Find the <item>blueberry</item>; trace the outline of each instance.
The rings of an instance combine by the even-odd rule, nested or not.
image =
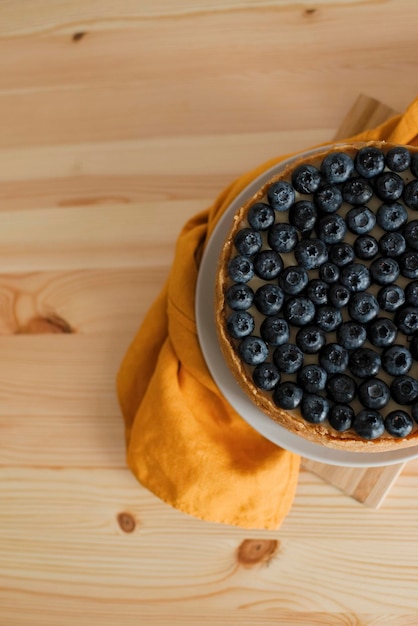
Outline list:
[[[318,237],[327,244],[331,244],[339,242],[343,240],[347,231],[347,227],[344,219],[338,214],[325,215],[317,224],[316,229]]]
[[[357,386],[354,380],[346,374],[336,374],[328,379],[326,386],[327,392],[330,399],[339,404],[343,404],[350,403],[355,398],[356,394]]]
[[[351,428],[354,415],[354,411],[351,406],[344,404],[334,404],[331,408],[328,417],[328,421],[331,426],[336,430],[340,432],[345,432]]]
[[[326,341],[326,336],[323,330],[316,326],[307,326],[299,329],[296,335],[296,343],[303,353],[308,354],[314,354],[318,352],[325,345]]]
[[[342,324],[337,330],[337,340],[339,344],[343,347],[348,350],[359,348],[363,345],[367,337],[367,333],[365,327],[362,325],[352,321],[347,321]]]
[[[301,413],[305,420],[310,423],[314,423],[316,424],[324,422],[327,418],[329,411],[329,403],[326,398],[316,394],[304,393],[301,402]]]
[[[415,178],[418,178],[418,153],[414,153],[411,158],[410,168],[412,173]]]
[[[402,375],[394,379],[391,385],[391,391],[392,397],[398,404],[405,405],[412,405],[418,400],[418,381],[410,376],[406,375]]]
[[[400,268],[398,263],[395,259],[386,257],[380,257],[372,261],[369,269],[372,280],[379,285],[386,285],[395,282],[399,276],[400,272]]]
[[[270,283],[266,283],[257,289],[254,296],[254,303],[259,312],[265,315],[276,315],[282,308],[284,301],[284,294],[280,287]]]
[[[322,348],[319,354],[319,364],[325,369],[328,374],[342,374],[347,369],[349,357],[348,351],[337,343],[329,343]]]
[[[248,309],[252,305],[254,298],[254,292],[249,286],[245,284],[238,283],[231,286],[227,291],[225,296],[228,304],[230,308],[236,311],[242,311]]]
[[[292,174],[292,183],[297,192],[304,194],[312,194],[319,188],[321,181],[321,172],[315,167],[308,164],[304,164],[296,167]]]
[[[418,279],[418,251],[413,250],[409,250],[399,257],[400,274],[405,277],[411,279]]]
[[[382,173],[385,167],[385,158],[383,152],[378,148],[371,146],[363,146],[358,152],[354,160],[355,168],[359,175],[365,178],[372,178]]]
[[[322,264],[319,268],[319,278],[324,282],[328,284],[332,284],[338,281],[340,273],[339,267],[330,261],[326,261],[326,262]]]
[[[244,338],[239,345],[238,348],[239,355],[244,362],[249,365],[257,365],[264,362],[267,358],[268,354],[268,348],[264,341],[259,337],[251,335]]]
[[[287,343],[281,345],[276,348],[273,354],[273,361],[279,371],[288,374],[292,374],[302,367],[303,363],[303,353],[295,344]]]
[[[409,344],[409,350],[413,359],[418,362],[418,336],[416,335],[417,336],[413,336]]]
[[[268,281],[278,277],[283,268],[283,262],[279,254],[273,250],[262,250],[256,254],[253,260],[254,270],[257,275],[261,278]]]
[[[382,353],[381,357],[383,370],[392,376],[399,376],[407,374],[411,367],[413,362],[411,353],[404,345],[395,344],[385,349]]]
[[[298,236],[296,228],[290,224],[286,223],[277,223],[272,226],[268,232],[267,236],[269,245],[272,249],[279,253],[287,253],[293,251],[298,242]]]
[[[403,198],[408,207],[415,210],[418,210],[418,180],[413,180],[406,185],[404,189]]]
[[[377,254],[379,250],[378,243],[374,237],[370,235],[360,235],[354,242],[353,247],[355,254],[359,259],[366,260],[370,260],[374,258]]]
[[[294,226],[300,233],[307,234],[311,232],[315,225],[317,217],[317,212],[313,203],[309,201],[298,201],[292,205],[289,211],[289,218],[290,224]]]
[[[249,256],[257,253],[261,249],[262,245],[262,238],[259,232],[255,230],[249,228],[245,228],[237,232],[234,239],[235,246],[240,255]]]
[[[416,334],[418,331],[418,308],[411,306],[405,306],[397,311],[395,314],[395,322],[399,330],[404,334],[408,336]]]
[[[331,305],[337,308],[342,308],[347,305],[350,298],[350,290],[346,286],[338,284],[333,284],[329,289],[329,301]]]
[[[245,283],[252,279],[254,275],[254,269],[253,264],[249,258],[244,256],[236,256],[229,261],[228,268],[228,273],[231,280],[237,283]]]
[[[377,300],[371,293],[365,292],[360,292],[352,295],[348,304],[348,311],[351,318],[353,320],[360,323],[366,323],[373,319],[378,315],[380,308]]]
[[[382,286],[377,295],[378,302],[381,309],[388,312],[394,312],[401,306],[405,303],[405,295],[403,290],[399,285],[395,285]]]
[[[234,311],[228,318],[226,322],[226,327],[229,334],[231,336],[234,338],[239,339],[251,334],[253,331],[255,326],[254,319],[251,314],[246,311]]]
[[[342,190],[343,199],[346,202],[353,205],[364,205],[373,197],[373,190],[369,182],[363,178],[353,178],[344,183]]]
[[[270,205],[277,211],[285,211],[289,209],[295,200],[295,192],[292,186],[288,182],[284,181],[279,181],[270,185],[267,191],[267,198]]]
[[[402,255],[406,249],[406,241],[404,236],[399,232],[388,232],[381,237],[379,241],[379,249],[382,255],[388,257],[395,258]]]
[[[287,300],[284,305],[284,316],[288,323],[294,326],[304,326],[311,323],[315,316],[315,306],[312,301],[305,297],[300,297],[296,296]]]
[[[316,305],[322,305],[328,303],[328,285],[323,280],[317,279],[313,279],[308,282],[306,290],[306,294],[309,299]]]
[[[315,317],[315,322],[317,326],[326,332],[332,332],[338,328],[342,322],[342,314],[340,309],[328,305],[325,305],[317,307]]]
[[[390,412],[386,417],[384,422],[387,432],[393,436],[399,438],[407,437],[412,431],[413,427],[413,420],[409,414],[402,410],[398,409]]]
[[[274,389],[280,381],[280,374],[277,368],[271,363],[265,362],[256,366],[252,373],[252,377],[254,382],[257,387],[264,391],[270,391]]]
[[[355,416],[352,425],[353,429],[358,435],[367,440],[374,440],[383,435],[385,429],[383,417],[378,411],[370,409],[364,409]]]
[[[329,251],[329,260],[339,267],[343,267],[343,266],[353,262],[355,256],[353,248],[346,242],[340,242],[332,245]]]
[[[410,220],[405,226],[403,230],[403,234],[405,238],[407,245],[414,250],[418,250],[418,220]]]
[[[251,206],[248,212],[247,217],[249,224],[253,229],[258,230],[266,230],[271,227],[274,223],[275,219],[274,211],[271,206],[265,203],[260,202]]]
[[[350,353],[348,363],[349,368],[353,375],[362,379],[375,376],[379,372],[381,365],[381,358],[378,353],[371,349],[362,347],[354,350]]]
[[[392,345],[396,339],[397,335],[397,328],[393,321],[389,318],[377,317],[369,323],[367,332],[369,340],[375,347],[386,347]]]
[[[297,266],[287,266],[281,275],[279,281],[280,286],[286,294],[293,295],[297,295],[307,286],[308,282],[308,275],[305,269],[301,267]]]
[[[418,281],[412,281],[406,286],[405,291],[406,302],[411,305],[414,306],[418,306]]]
[[[392,171],[399,172],[405,171],[410,166],[411,160],[411,155],[408,149],[402,146],[395,146],[388,151],[386,155],[386,161],[387,165]]]
[[[380,409],[387,405],[390,399],[390,389],[384,381],[378,378],[370,378],[361,383],[358,388],[358,398],[363,406],[370,409]]]
[[[304,365],[297,373],[297,381],[299,386],[305,391],[309,393],[315,393],[324,389],[327,381],[327,373],[323,368],[315,364]]]
[[[341,284],[347,288],[351,292],[358,292],[365,291],[371,284],[370,276],[368,268],[362,264],[355,263],[345,266],[341,269],[340,280]]]
[[[415,422],[418,423],[418,403],[414,403],[411,408],[411,410],[412,416]]]
[[[392,202],[398,200],[402,195],[404,186],[403,179],[398,174],[391,172],[385,172],[376,177],[375,182],[375,194],[382,200]]]
[[[273,400],[278,407],[286,410],[290,410],[294,409],[298,407],[302,399],[303,393],[302,389],[294,383],[290,381],[285,381],[277,386],[273,394]]]
[[[341,190],[337,187],[332,185],[325,185],[318,189],[315,193],[313,199],[314,199],[314,203],[319,210],[325,213],[333,213],[337,211],[341,206],[343,201]]]
[[[299,265],[308,270],[317,268],[327,261],[328,255],[326,244],[318,239],[307,239],[299,242],[294,251],[296,261]]]
[[[368,207],[363,205],[363,206],[354,207],[347,212],[346,221],[348,229],[355,234],[359,234],[360,235],[365,234],[372,230],[376,223],[376,217],[373,211],[371,211]]]
[[[260,327],[260,332],[261,336],[266,343],[275,347],[288,342],[290,335],[289,327],[286,320],[278,316],[268,316],[270,317],[265,317]]]
[[[387,232],[395,231],[405,225],[408,219],[408,215],[407,211],[403,205],[397,202],[390,203],[382,203],[378,209],[376,215],[376,220],[378,225]]]
[[[321,166],[321,171],[325,179],[331,184],[342,183],[348,180],[352,175],[354,171],[354,164],[349,155],[343,152],[334,152],[327,155],[323,160]]]

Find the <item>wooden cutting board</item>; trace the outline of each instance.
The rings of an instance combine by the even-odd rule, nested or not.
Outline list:
[[[305,469],[311,471],[357,500],[371,507],[379,508],[394,482],[404,467],[405,463],[377,468],[349,468],[332,466],[304,459],[301,466]],[[367,128],[372,128],[382,123],[397,112],[373,98],[361,95],[356,101],[342,122],[334,138],[338,140],[358,133]]]

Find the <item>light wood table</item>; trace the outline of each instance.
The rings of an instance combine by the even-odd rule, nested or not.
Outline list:
[[[122,357],[147,308],[160,289],[170,267],[176,235],[187,218],[207,206],[232,178],[273,156],[302,149],[330,139],[360,92],[402,111],[418,93],[417,3],[407,0],[328,0],[293,3],[286,0],[173,0],[94,0],[80,1],[24,0],[0,3],[0,461],[0,626],[135,625],[255,625],[292,624],[396,626],[418,623],[418,462],[408,462],[379,511],[366,507],[308,471],[302,471],[294,507],[278,532],[255,532],[201,522],[170,508],[141,487],[126,468],[122,421],[115,394],[115,374]]]

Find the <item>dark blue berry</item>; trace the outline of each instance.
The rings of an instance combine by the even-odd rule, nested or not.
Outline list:
[[[403,230],[403,234],[405,238],[407,245],[414,250],[418,250],[418,220],[410,220],[405,226]]]
[[[288,374],[292,374],[302,367],[303,363],[303,353],[295,344],[288,343],[280,345],[276,348],[273,354],[273,359],[274,363],[280,372]]]
[[[328,374],[342,374],[347,369],[349,357],[348,351],[337,343],[329,343],[322,348],[319,354],[319,364],[325,369]]]
[[[294,251],[296,262],[302,267],[308,270],[317,268],[327,261],[328,256],[327,247],[324,242],[318,239],[307,239],[299,242]]]
[[[351,292],[358,292],[365,291],[371,284],[370,276],[368,268],[364,264],[353,263],[342,268],[340,275],[340,283],[344,286]]]
[[[412,405],[418,400],[418,381],[410,376],[406,375],[402,375],[394,379],[391,385],[391,391],[392,397],[398,404],[405,405]]]
[[[337,374],[329,378],[326,385],[327,393],[330,399],[339,404],[343,404],[350,403],[355,398],[356,394],[357,386],[354,380],[346,374]]]
[[[418,331],[418,308],[411,306],[406,306],[398,310],[395,314],[395,322],[400,332],[408,336],[415,335]]]
[[[393,436],[399,438],[403,438],[408,436],[412,432],[413,426],[413,420],[409,414],[402,410],[398,409],[390,412],[386,417],[384,422],[387,432]]]
[[[311,323],[315,316],[315,306],[311,300],[306,297],[300,297],[296,296],[287,300],[284,305],[284,316],[288,323],[294,326],[300,327]]]
[[[392,376],[399,376],[407,374],[411,368],[413,363],[412,356],[409,350],[404,345],[395,344],[385,349],[382,353],[381,357],[383,370]]]
[[[309,299],[316,305],[322,305],[328,303],[328,285],[323,280],[317,279],[313,279],[309,281],[306,290],[306,294]]]
[[[321,172],[315,167],[308,164],[304,164],[297,167],[292,174],[292,183],[297,192],[304,194],[311,194],[318,190],[321,183]]]
[[[391,172],[384,172],[375,179],[375,194],[382,200],[392,202],[398,200],[402,195],[404,186],[403,179],[398,174]]]
[[[230,308],[236,311],[242,311],[248,309],[252,305],[254,298],[254,291],[247,285],[238,283],[233,285],[227,290],[226,295],[226,300]]]
[[[301,267],[297,266],[287,266],[281,275],[279,280],[279,284],[285,293],[291,295],[297,295],[307,286],[308,282],[308,275],[305,269]]]
[[[302,234],[307,234],[311,232],[315,225],[317,217],[317,212],[313,203],[309,201],[298,201],[292,205],[289,211],[289,222]]]
[[[297,380],[300,387],[305,391],[309,393],[315,393],[324,389],[327,381],[327,373],[323,368],[315,364],[304,365],[297,373]]]
[[[390,203],[382,203],[378,209],[376,215],[376,220],[378,225],[387,232],[395,231],[399,229],[404,225],[405,225],[408,219],[408,215],[407,211],[403,205],[397,202]]]
[[[376,223],[376,217],[373,211],[372,211],[366,206],[358,206],[349,210],[346,216],[346,221],[348,229],[355,234],[363,235],[372,230]]]
[[[327,418],[329,411],[329,403],[326,398],[316,394],[304,393],[301,402],[301,413],[305,420],[310,423],[314,423],[316,424],[324,422]]]
[[[285,381],[277,386],[273,394],[273,400],[278,407],[286,410],[290,410],[294,409],[298,407],[302,399],[303,394],[303,390],[294,383],[290,381]]]
[[[379,243],[379,249],[382,255],[388,257],[395,258],[402,255],[406,249],[406,241],[404,236],[399,232],[390,232],[385,234],[380,238]]]
[[[367,178],[372,178],[382,173],[385,167],[385,158],[383,152],[378,148],[371,146],[365,146],[359,150],[354,160],[355,168],[360,176]]]
[[[418,336],[413,336],[409,344],[409,348],[411,355],[415,361],[418,361]]]
[[[369,323],[367,332],[369,340],[375,347],[386,347],[392,345],[396,339],[397,335],[397,328],[393,321],[389,318],[377,317]]]
[[[352,351],[349,356],[348,366],[353,375],[362,379],[375,376],[379,372],[381,365],[381,358],[378,353],[371,349],[362,347]]]
[[[228,268],[228,272],[229,276],[234,282],[239,283],[245,283],[252,279],[254,275],[254,269],[253,264],[249,258],[244,256],[236,256],[229,261]]]
[[[405,303],[405,295],[403,290],[400,286],[396,285],[389,285],[381,288],[377,294],[377,298],[380,308],[385,311],[390,312],[394,312]]]
[[[383,434],[385,429],[383,417],[378,411],[371,409],[364,409],[355,416],[352,425],[352,427],[357,434],[367,440],[374,440],[378,438]]]
[[[380,308],[377,300],[371,293],[365,292],[360,292],[352,295],[348,304],[348,311],[351,319],[362,324],[370,321],[378,315]]]
[[[378,378],[370,378],[361,383],[358,388],[358,398],[363,406],[370,409],[380,409],[387,405],[390,399],[390,389],[384,381]]]
[[[284,301],[284,294],[281,288],[277,285],[266,283],[257,289],[254,296],[254,303],[259,312],[265,315],[276,315],[282,308]]]
[[[334,152],[327,155],[323,160],[321,166],[321,171],[325,179],[332,184],[342,183],[348,180],[353,175],[354,169],[354,164],[349,155],[343,152]]]
[[[326,341],[326,335],[323,330],[316,326],[307,326],[299,329],[296,335],[296,343],[303,353],[308,354],[314,354],[318,352],[325,345]]]
[[[377,254],[379,250],[377,240],[373,236],[369,235],[360,235],[354,242],[353,247],[355,254],[359,259],[366,260],[370,260],[374,258]]]
[[[343,347],[348,350],[359,348],[363,345],[366,340],[367,336],[366,328],[362,325],[352,321],[346,321],[337,330],[337,342]]]
[[[372,261],[369,269],[371,278],[377,285],[385,285],[394,283],[400,275],[400,268],[398,263],[395,259],[387,257],[380,257]]]
[[[329,251],[329,260],[333,263],[339,267],[352,263],[355,257],[354,251],[350,244],[346,242],[340,242],[332,245]]]
[[[418,180],[413,180],[406,185],[404,189],[403,198],[408,207],[414,210],[418,210]]]
[[[412,156],[411,158],[410,167],[412,173],[415,178],[418,178],[418,153],[415,152]]]
[[[268,348],[264,341],[259,337],[251,335],[244,338],[238,346],[238,351],[241,358],[247,365],[257,365],[264,362],[267,358],[268,354]]]
[[[271,363],[265,362],[256,366],[252,373],[252,377],[254,382],[257,387],[264,391],[271,391],[277,386],[280,381],[280,374],[277,368]]]
[[[265,203],[260,202],[251,206],[248,212],[247,218],[250,226],[256,230],[266,230],[271,227],[274,223],[275,219],[274,211],[271,206]]]
[[[283,268],[283,262],[279,254],[273,250],[262,250],[256,254],[253,260],[254,270],[259,277],[265,280],[271,280],[278,277]]]
[[[329,289],[329,304],[337,308],[342,308],[347,305],[350,298],[350,290],[346,286],[339,284],[332,284]]]
[[[413,250],[409,250],[403,254],[399,259],[400,273],[405,277],[411,279],[418,279],[418,251]]]
[[[411,155],[408,149],[403,146],[395,146],[388,151],[386,155],[386,161],[387,165],[392,171],[399,172],[405,171],[410,166],[411,160]]]
[[[254,319],[251,314],[246,311],[234,311],[228,318],[226,322],[226,327],[229,334],[231,336],[234,338],[239,339],[251,334],[253,332],[255,324]]]
[[[295,192],[292,186],[288,182],[284,181],[279,181],[270,185],[267,192],[267,198],[270,205],[277,211],[285,211],[289,209],[295,200]]]
[[[237,232],[234,239],[235,246],[240,255],[249,256],[257,253],[261,249],[262,245],[262,238],[259,232],[255,230],[249,228],[245,228]]]
[[[327,284],[331,284],[336,283],[339,279],[340,271],[339,267],[330,261],[326,261],[326,262],[322,264],[319,268],[318,274],[320,279]]]
[[[411,281],[405,288],[405,292],[406,302],[411,305],[414,306],[418,306],[418,281]]]
[[[332,185],[325,185],[319,189],[315,192],[314,197],[314,202],[317,208],[321,211],[325,213],[333,213],[337,211],[341,206],[343,201],[341,190],[337,187]]]
[[[363,178],[353,178],[344,183],[342,190],[343,199],[346,202],[353,205],[364,205],[373,197],[373,190],[369,182]]]
[[[411,410],[412,416],[415,422],[418,423],[418,403],[414,403],[411,408]]]
[[[286,223],[275,223],[270,229],[267,236],[269,245],[272,249],[279,253],[287,253],[293,251],[298,242],[298,236],[296,228],[290,224]]]
[[[354,411],[351,406],[344,404],[334,404],[331,409],[328,415],[328,421],[331,426],[336,430],[340,432],[345,432],[351,428],[354,415]]]
[[[347,231],[347,227],[344,219],[338,214],[330,214],[332,215],[327,215],[320,219],[316,227],[316,231],[319,238],[327,244],[333,244],[343,240]]]
[[[341,310],[335,307],[327,305],[317,306],[315,317],[315,324],[320,328],[326,332],[332,332],[338,328],[343,321],[342,316]]]
[[[270,317],[265,317],[260,327],[260,334],[264,341],[270,345],[275,346],[281,345],[289,341],[290,333],[288,324],[284,319],[278,316],[268,316]]]

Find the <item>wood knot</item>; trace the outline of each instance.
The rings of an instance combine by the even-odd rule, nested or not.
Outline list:
[[[57,315],[53,315],[45,317],[35,317],[31,319],[23,326],[19,329],[18,334],[66,334],[73,333],[74,331],[69,324],[62,318]]]
[[[237,559],[240,565],[247,568],[250,568],[258,564],[265,564],[269,563],[279,548],[279,540],[265,540],[261,539],[257,540],[253,540],[247,539],[242,542],[238,549],[237,555]]]
[[[77,43],[78,42],[87,34],[85,31],[78,31],[73,34],[72,37],[73,42]]]
[[[317,8],[313,7],[309,7],[304,10],[304,14],[307,16],[313,15],[317,10]]]
[[[131,533],[135,530],[136,524],[136,522],[134,518],[131,514],[126,512],[122,512],[117,516],[117,520],[121,529],[126,533]]]

